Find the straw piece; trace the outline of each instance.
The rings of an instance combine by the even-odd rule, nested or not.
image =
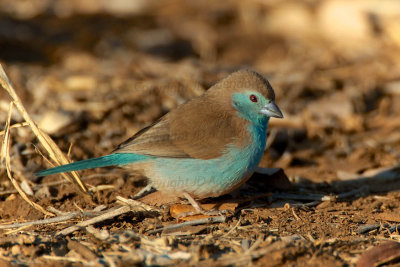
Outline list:
[[[29,124],[26,122],[20,122],[22,123],[17,123],[9,126],[10,129],[24,127],[24,126],[28,126]],[[5,130],[1,131],[0,132],[0,136],[4,135],[5,134]]]
[[[11,115],[13,106],[13,102],[10,102],[8,117],[5,127],[5,133],[3,139],[1,153],[1,160],[2,164],[5,163],[6,168],[8,177],[22,198],[34,208],[39,211],[48,216],[54,216],[54,214],[45,210],[45,209],[38,204],[30,200],[29,198],[12,175],[11,168],[11,162],[9,153],[10,141],[10,127]]]
[[[49,154],[51,158],[57,165],[61,165],[70,163],[66,156],[62,152],[52,139],[45,133],[39,129],[35,123],[31,118],[24,107],[19,97],[16,93],[9,79],[4,70],[2,65],[0,63],[0,83],[3,88],[8,92],[17,108],[25,120],[29,125],[36,136],[40,142]],[[64,173],[60,174],[67,180],[73,182],[78,185],[81,191],[89,195],[88,189],[78,176],[76,172],[71,172],[70,174]]]

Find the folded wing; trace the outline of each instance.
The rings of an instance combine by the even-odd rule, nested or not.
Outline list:
[[[148,127],[143,129],[127,140],[118,146],[114,153],[132,153],[158,157],[181,158],[214,159],[222,155],[229,146],[243,147],[248,140],[248,134],[246,130],[246,121],[236,116],[235,112],[228,107],[224,107],[206,99],[205,97],[200,97],[180,106],[163,117]]]

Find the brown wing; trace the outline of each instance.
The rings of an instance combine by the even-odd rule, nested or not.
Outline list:
[[[220,156],[230,143],[241,148],[248,139],[248,134],[246,130],[246,121],[234,115],[234,111],[221,106],[211,101],[207,101],[205,97],[200,97],[190,101],[167,114],[150,126],[140,131],[117,148],[114,152],[119,153],[132,153],[162,157],[185,158],[211,159]]]
[[[151,125],[141,130],[133,136],[124,142],[119,145],[114,151],[114,153],[134,153],[138,154],[162,157],[187,158],[189,155],[175,145],[173,143],[170,136],[170,126],[165,116],[160,119]]]

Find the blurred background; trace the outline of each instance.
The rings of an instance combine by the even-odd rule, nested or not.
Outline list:
[[[241,1],[137,0],[93,1],[63,0],[55,1],[47,0],[13,1],[1,0],[0,5],[0,57],[28,110],[43,129],[52,135],[66,152],[73,143],[71,155],[74,160],[105,154],[123,140],[179,104],[199,94],[232,71],[242,68],[251,68],[265,75],[275,88],[278,103],[285,115],[285,120],[271,120],[269,148],[261,165],[287,168],[288,175],[327,180],[341,178],[337,170],[358,174],[370,168],[390,166],[399,162],[400,130],[400,2],[395,0],[374,0],[358,1],[336,0],[272,1],[250,0]],[[21,151],[33,149],[28,144],[35,143],[34,136],[25,128],[20,128],[14,138]],[[0,91],[0,121],[5,122],[9,99],[4,91]],[[27,160],[27,172],[36,170],[38,165]],[[14,122],[21,121],[16,111],[13,117]]]

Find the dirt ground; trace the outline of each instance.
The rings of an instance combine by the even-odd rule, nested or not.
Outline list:
[[[35,172],[51,166],[44,158],[49,156],[28,125],[10,129],[11,173],[31,200],[54,215],[46,215],[27,203],[15,189],[8,176],[5,164],[0,167],[0,266],[129,266],[133,265],[222,266],[400,266],[400,204],[400,1],[295,0],[289,1],[186,1],[182,0],[160,1],[10,1],[0,0],[0,59],[22,102],[31,117],[73,161],[108,154],[121,142],[186,100],[201,94],[217,81],[237,69],[252,68],[268,78],[275,90],[277,103],[285,115],[284,120],[272,119],[268,129],[267,149],[259,166],[276,169],[267,174],[256,173],[237,193],[208,200],[203,203],[224,203],[233,213],[200,222],[188,217],[188,226],[172,216],[169,209],[180,207],[154,193],[141,201],[149,205],[131,207],[131,211],[88,225],[80,226],[69,234],[58,235],[60,231],[120,206],[117,197],[131,198],[147,184],[145,178],[118,168],[102,168],[78,172],[92,194],[92,201],[59,174],[41,178],[33,176]],[[11,98],[5,90],[0,89],[0,131],[5,128]],[[12,125],[25,121],[14,106],[11,118]],[[68,218],[58,222],[40,220],[62,217]],[[18,224],[35,220],[36,224]],[[177,204],[188,204],[183,199]]]

